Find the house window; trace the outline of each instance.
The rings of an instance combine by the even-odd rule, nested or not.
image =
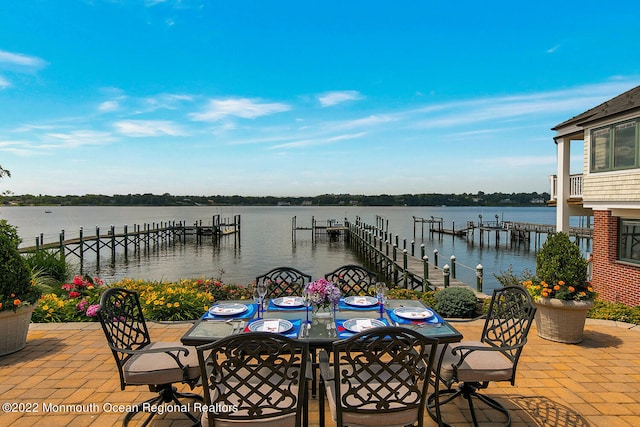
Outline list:
[[[640,143],[639,142],[639,133],[638,129],[640,121],[635,121],[625,122],[592,131],[591,137],[590,172],[597,172],[634,168],[639,166],[638,156]]]
[[[640,264],[640,220],[636,219],[621,219],[620,222],[619,249],[618,260],[636,263]]]

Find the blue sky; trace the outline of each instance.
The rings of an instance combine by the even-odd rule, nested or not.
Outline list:
[[[230,1],[26,0],[0,2],[0,165],[13,174],[0,182],[0,190],[21,194],[87,194],[170,193],[176,195],[242,195],[311,196],[328,193],[372,194],[511,192],[549,192],[549,177],[557,168],[552,126],[640,84],[639,25],[636,1],[479,2],[475,1]],[[582,162],[582,149],[572,144],[573,173]]]

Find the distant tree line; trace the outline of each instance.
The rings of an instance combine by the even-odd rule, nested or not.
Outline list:
[[[0,195],[0,203],[7,205],[32,206],[185,206],[203,205],[208,206],[235,205],[256,206],[260,205],[323,206],[476,206],[542,206],[550,197],[550,193],[489,193],[479,192],[475,194],[443,194],[431,193],[427,194],[373,195],[327,194],[309,197],[243,196],[236,195],[230,196],[217,195],[213,196],[178,196],[167,193],[160,195],[148,193],[143,194],[109,195],[92,194],[59,196],[39,195]]]

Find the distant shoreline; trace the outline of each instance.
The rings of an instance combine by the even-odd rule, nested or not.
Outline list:
[[[304,197],[250,196],[175,196],[167,193],[160,195],[151,194],[103,195],[88,194],[80,196],[74,195],[59,196],[41,195],[16,195],[0,196],[0,205],[11,206],[208,206],[212,207],[225,206],[378,206],[414,207],[421,206],[450,206],[471,207],[475,206],[522,207],[545,206],[550,197],[550,193],[487,193],[479,192],[475,194],[433,194],[371,195],[329,194],[324,195]]]

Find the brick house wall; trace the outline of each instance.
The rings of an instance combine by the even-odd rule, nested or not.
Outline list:
[[[611,302],[617,302],[632,306],[640,305],[640,267],[617,261],[618,239],[618,217],[612,216],[610,211],[594,210],[593,258],[592,263],[592,283],[599,298]]]

